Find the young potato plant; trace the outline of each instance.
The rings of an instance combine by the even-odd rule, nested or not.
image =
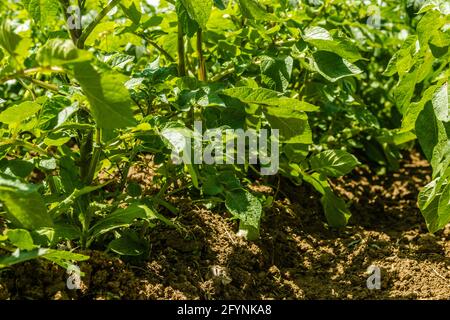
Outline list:
[[[422,191],[419,204],[431,232],[441,229],[450,219],[449,206],[448,78],[449,46],[448,7],[435,1],[425,1],[419,5],[410,1],[389,2],[377,7],[361,1],[263,1],[181,0],[161,1],[158,9],[140,0],[79,1],[61,0],[0,2],[0,217],[6,225],[0,238],[0,251],[9,253],[0,259],[0,268],[38,257],[47,259],[67,268],[71,263],[89,258],[73,251],[91,248],[108,249],[118,254],[145,257],[149,252],[149,229],[160,223],[179,228],[173,219],[180,211],[166,196],[183,193],[211,208],[228,211],[239,223],[239,233],[251,240],[257,240],[265,208],[272,205],[273,198],[260,196],[248,187],[256,178],[271,183],[266,173],[282,175],[298,185],[305,182],[319,193],[329,227],[345,227],[351,214],[347,204],[333,192],[329,180],[349,173],[362,162],[378,166],[380,172],[397,169],[401,150],[411,148],[417,138],[434,170],[433,181]],[[139,184],[129,179],[131,168],[147,155],[151,155],[156,193],[144,192]],[[241,147],[250,158],[240,158],[233,143],[240,137],[227,135],[231,129],[234,133],[253,132],[260,137],[257,150],[245,136]],[[231,143],[233,151],[224,155],[214,146]],[[431,138],[425,132],[425,123],[434,123],[435,135]],[[196,155],[199,150],[211,157],[198,159]]]
[[[412,139],[417,138],[425,156],[430,163],[433,170],[432,181],[423,188],[419,195],[418,205],[426,221],[427,226],[430,232],[436,232],[450,222],[450,112],[449,108],[450,96],[448,85],[448,80],[450,73],[450,6],[446,3],[433,2],[429,1],[423,4],[419,11],[420,17],[415,22],[417,32],[408,36],[397,53],[391,59],[385,71],[387,76],[398,75],[398,82],[392,91],[396,104],[402,115],[402,121],[398,134]]]

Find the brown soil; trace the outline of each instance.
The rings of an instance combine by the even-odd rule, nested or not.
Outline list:
[[[226,213],[209,210],[184,198],[174,198],[169,201],[178,204],[181,212],[177,220],[183,226],[182,230],[160,226],[151,231],[151,257],[145,262],[127,262],[98,251],[90,251],[91,259],[79,265],[84,273],[82,290],[72,291],[65,288],[66,275],[64,270],[43,261],[27,262],[0,273],[0,299],[72,299],[115,299],[119,298],[136,299],[450,299],[450,225],[434,235],[428,234],[422,216],[416,206],[418,189],[428,182],[430,173],[428,164],[414,154],[404,161],[399,172],[377,177],[367,169],[358,169],[351,175],[333,182],[335,190],[351,203],[352,216],[349,226],[341,230],[333,230],[326,227],[317,194],[306,187],[294,187],[284,181],[283,194],[288,196],[276,201],[265,213],[261,226],[261,241],[248,242],[235,235],[237,226]],[[381,268],[381,289],[370,290],[366,287],[367,269],[372,265]],[[254,186],[260,192],[272,194],[272,189]]]

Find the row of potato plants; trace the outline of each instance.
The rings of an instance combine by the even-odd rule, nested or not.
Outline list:
[[[418,142],[433,170],[433,180],[421,191],[418,203],[431,233],[443,228],[450,220],[450,137],[448,89],[450,31],[448,2],[442,1],[346,1],[342,0],[282,1],[162,0],[157,8],[141,0],[80,1],[58,0],[18,0],[0,3],[0,216],[4,221],[3,233],[0,237],[0,250],[6,253],[0,260],[0,268],[39,257],[55,262],[65,268],[89,257],[73,251],[90,248],[106,248],[118,254],[144,257],[149,254],[149,229],[161,224],[182,229],[175,219],[180,210],[166,196],[184,192],[211,209],[228,211],[239,223],[239,232],[250,240],[259,239],[260,221],[275,199],[251,191],[248,187],[255,179],[261,179],[278,190],[277,182],[281,175],[295,185],[308,184],[318,192],[327,224],[334,228],[345,227],[351,215],[348,204],[334,193],[329,180],[350,173],[356,165],[368,164],[380,174],[398,169],[402,150],[410,150]],[[167,132],[174,128],[194,137],[195,121],[201,121],[203,128],[223,132],[229,129],[279,130],[279,173],[273,177],[260,176],[261,163],[226,164],[174,163],[170,155],[180,148],[180,142]],[[150,153],[156,173],[153,182],[159,191],[153,195],[129,179],[130,169]]]

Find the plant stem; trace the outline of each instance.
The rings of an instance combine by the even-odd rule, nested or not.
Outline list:
[[[92,154],[93,140],[93,134],[91,130],[83,134],[82,132],[80,139],[81,140],[80,145],[80,157],[79,161],[80,175],[81,181],[86,184],[87,180],[87,177],[89,173],[90,166]]]
[[[131,163],[135,158],[138,153],[140,143],[138,142],[136,142],[132,149],[127,163],[125,167],[125,168],[121,174],[121,181],[118,190],[121,191],[125,186],[127,182],[129,172],[131,167]]]
[[[162,199],[157,196],[158,197],[154,197],[153,199],[155,203],[164,207],[170,211],[170,212],[174,214],[178,214],[179,213],[179,209],[172,205],[166,201]]]
[[[18,81],[33,95],[33,99],[35,99],[35,95],[31,87],[28,86],[23,80],[27,80],[36,85],[45,89],[53,91],[61,94],[65,94],[59,91],[59,87],[56,85],[48,83],[47,82],[32,78],[31,75],[38,73],[53,72],[59,73],[63,73],[65,71],[61,68],[57,67],[38,67],[24,70],[23,70],[13,74],[8,75],[0,79],[0,84],[10,80],[16,79]]]
[[[47,156],[50,157],[56,157],[56,155],[53,155],[48,152],[45,150],[29,142],[21,140],[7,140],[5,141],[0,143],[0,147],[4,146],[9,145],[21,146],[31,150]]]
[[[121,0],[111,0],[106,7],[102,9],[102,10],[95,18],[86,28],[82,33],[78,39],[76,43],[77,47],[80,49],[84,49],[85,43],[85,42],[89,36],[100,22]]]
[[[101,128],[96,128],[95,144],[93,141],[93,136],[92,132],[89,132],[83,141],[80,152],[80,174],[84,185],[88,186],[92,184],[98,162],[100,158],[101,150]],[[89,228],[92,216],[91,209],[89,205],[91,201],[90,194],[84,194],[78,199],[80,211],[79,214],[79,219],[82,225],[81,245],[84,250],[89,247],[88,236]]]
[[[211,76],[210,81],[213,82],[217,81],[235,72],[235,67],[231,67],[231,68],[225,70],[213,76]]]
[[[96,128],[96,140],[93,149],[91,160],[89,165],[89,169],[86,178],[85,176],[85,181],[86,185],[91,185],[94,178],[94,177],[97,165],[99,161],[101,152],[101,130],[98,128]]]
[[[56,92],[60,92],[58,86],[51,84],[47,83],[43,81],[28,77],[24,78],[28,80],[31,82],[36,85],[48,90]]]
[[[66,72],[62,68],[58,67],[34,67],[36,68],[32,68],[24,70],[11,74],[7,75],[0,79],[0,83],[3,83],[7,81],[19,78],[24,77],[38,73],[44,73],[48,72],[55,73],[62,73]]]
[[[189,59],[190,55],[191,57],[192,52],[191,50],[195,49],[189,44],[191,43],[188,38],[187,41],[185,41],[185,48],[186,53],[185,58],[186,64],[186,74],[189,75],[189,73],[193,74],[197,73],[195,71],[196,68],[192,66],[192,59]]]
[[[33,101],[36,100],[36,95],[32,87],[26,84],[23,80],[19,78],[18,80],[23,87],[31,94]]]
[[[207,81],[206,66],[202,48],[202,30],[200,27],[197,32],[197,53],[199,61],[199,64],[198,77],[200,81]]]
[[[171,185],[172,181],[170,178],[166,178],[166,179],[163,185],[157,194],[157,197],[162,197],[166,192],[170,185]]]
[[[75,45],[76,45],[79,38],[81,34],[82,30],[77,28],[73,28],[68,25],[67,24],[67,28],[70,36]],[[59,0],[60,4],[61,4],[66,22],[67,23],[68,23],[70,16],[69,18],[67,9],[71,6],[70,1],[71,0]],[[81,20],[81,17],[78,18]]]
[[[138,36],[143,38],[147,43],[151,45],[164,55],[170,62],[175,62],[175,60],[167,51],[154,41],[148,38],[148,36],[143,33],[134,33]]]
[[[178,49],[178,72],[180,77],[182,77],[186,76],[185,52],[184,39],[184,37],[181,23],[178,20],[178,37],[177,41]]]

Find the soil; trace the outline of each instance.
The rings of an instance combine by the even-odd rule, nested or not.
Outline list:
[[[381,176],[376,175],[367,168],[359,168],[344,178],[333,181],[334,190],[348,201],[353,214],[347,227],[340,230],[329,229],[325,223],[318,195],[306,186],[296,187],[282,180],[282,189],[272,207],[267,209],[261,224],[261,239],[251,243],[236,235],[237,225],[228,214],[219,210],[211,210],[180,195],[167,199],[176,205],[181,210],[176,222],[182,225],[181,229],[159,226],[151,230],[151,252],[145,261],[126,261],[100,251],[84,252],[92,257],[80,266],[84,274],[81,290],[67,290],[66,285],[67,274],[61,268],[41,260],[27,262],[0,272],[0,299],[450,299],[450,225],[433,235],[428,233],[422,216],[416,205],[418,190],[430,180],[429,164],[414,152],[403,160],[399,171]],[[379,267],[381,289],[367,289],[367,280],[370,275],[367,271],[370,266]],[[254,185],[254,191],[274,195],[271,188]],[[135,169],[130,172],[136,179]]]

